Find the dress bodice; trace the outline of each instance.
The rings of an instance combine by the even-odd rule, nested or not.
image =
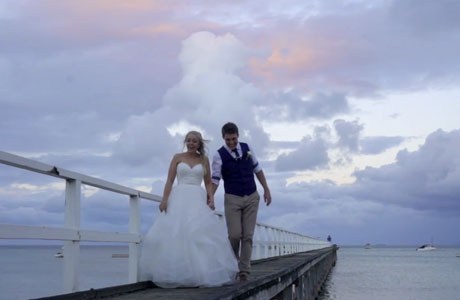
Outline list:
[[[183,184],[200,185],[203,179],[204,171],[203,167],[201,163],[193,166],[194,167],[190,167],[187,163],[183,162],[179,162],[177,166],[177,171],[176,169],[177,177],[177,181],[179,185]]]

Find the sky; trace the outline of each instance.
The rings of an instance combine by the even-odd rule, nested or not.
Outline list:
[[[432,241],[437,245],[460,245],[460,118],[460,17],[460,2],[453,0],[353,0],[221,1],[87,0],[71,1],[49,0],[0,0],[0,150],[156,194],[162,193],[168,167],[174,153],[182,152],[184,135],[189,129],[203,132],[210,157],[223,143],[220,132],[222,125],[230,120],[240,127],[240,140],[250,144],[266,175],[273,199],[272,206],[260,206],[258,221],[324,239],[330,234],[334,243],[342,245],[386,244],[391,245],[420,245]],[[64,225],[64,181],[0,164],[0,223],[59,227]],[[129,198],[83,185],[81,225],[85,229],[128,232]],[[142,200],[142,232],[146,231],[157,214],[157,203]],[[223,186],[216,193],[216,209],[223,211]]]

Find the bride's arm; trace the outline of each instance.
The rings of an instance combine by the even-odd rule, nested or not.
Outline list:
[[[168,173],[168,176],[165,185],[162,198],[162,202],[160,204],[159,208],[161,212],[165,211],[166,213],[167,209],[167,203],[176,175],[176,171],[177,163],[179,162],[178,155],[176,153],[171,161]]]
[[[211,173],[209,163],[209,161],[207,157],[205,159],[205,165],[206,171],[204,177],[204,181],[206,189],[207,195],[207,203],[209,207],[213,210],[215,210],[214,200],[214,196],[213,185],[211,178]]]

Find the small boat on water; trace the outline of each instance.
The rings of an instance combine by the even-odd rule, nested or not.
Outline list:
[[[370,243],[366,243],[364,247],[366,249],[371,249],[372,247]]]
[[[63,258],[64,256],[64,254],[60,252],[57,252],[54,256],[57,258]]]
[[[436,250],[436,246],[435,248],[432,244],[425,244],[421,246],[416,249],[416,251],[431,251]]]
[[[112,254],[112,258],[128,258],[129,256],[129,254],[124,254],[114,253],[116,254]]]

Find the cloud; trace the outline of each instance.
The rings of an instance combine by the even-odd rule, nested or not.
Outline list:
[[[220,36],[204,31],[195,33],[182,42],[182,50],[179,59],[182,65],[185,76],[198,76],[211,73],[217,73],[232,74],[245,66],[249,57],[250,51],[244,44],[233,35],[228,33]]]
[[[280,20],[275,18],[264,23],[258,31],[258,37],[247,34],[247,40],[256,45],[269,45],[271,54],[264,58],[255,59],[251,65],[255,76],[260,77],[273,86],[295,86],[300,90],[339,92],[358,97],[382,95],[391,91],[407,91],[426,88],[435,85],[454,86],[460,79],[458,75],[459,62],[455,55],[460,48],[458,37],[459,29],[457,16],[460,12],[459,5],[452,1],[445,5],[443,1],[409,1],[381,1],[374,5],[359,3],[351,5],[341,4],[323,5],[313,17],[296,17]]]
[[[361,237],[362,232],[355,232],[356,228],[366,227],[369,222],[382,211],[383,205],[370,201],[359,200],[344,194],[340,187],[332,182],[324,181],[314,181],[310,182],[299,182],[284,186],[272,186],[273,203],[269,208],[265,209],[260,208],[259,215],[263,222],[298,232],[304,232],[313,237],[319,237],[325,239],[329,233],[337,240],[345,239],[352,240],[358,236]],[[343,232],[340,228],[346,228],[349,232]]]
[[[410,152],[404,149],[398,153],[396,162],[379,168],[368,167],[363,170],[354,173],[357,179],[356,183],[350,186],[350,194],[359,199],[364,199],[423,210],[439,211],[446,213],[458,213],[460,209],[460,189],[458,183],[460,179],[460,156],[457,150],[460,145],[460,129],[449,132],[438,130],[427,137],[425,143],[416,151]]]
[[[322,167],[327,166],[329,161],[329,157],[327,151],[327,144],[324,140],[320,138],[314,139],[309,136],[307,136],[302,139],[298,148],[292,152],[286,154],[282,154],[277,158],[275,168],[278,171],[287,171],[312,170]]]
[[[396,162],[379,167],[370,167],[354,172],[356,179],[355,183],[339,185],[327,180],[294,183],[284,186],[279,184],[272,187],[274,200],[272,208],[277,210],[276,216],[265,211],[260,213],[261,217],[280,226],[325,235],[329,229],[346,236],[350,241],[354,240],[348,232],[337,230],[341,227],[361,231],[357,236],[371,238],[377,230],[400,230],[398,226],[408,226],[402,219],[412,218],[412,226],[419,223],[420,228],[412,228],[414,235],[410,241],[422,241],[427,238],[426,233],[433,231],[425,225],[423,220],[441,224],[458,222],[457,216],[460,211],[460,189],[458,183],[460,179],[460,156],[456,150],[460,145],[460,130],[449,131],[437,130],[429,135],[423,145],[417,150],[410,152],[402,149],[398,154]],[[297,155],[290,160],[292,169],[304,163],[305,156]],[[283,177],[288,178],[290,174],[267,175],[269,182],[283,182]],[[407,244],[402,235],[394,239],[403,244]],[[446,241],[451,240],[446,234],[441,238]],[[387,235],[383,231],[376,239]],[[392,223],[385,225],[378,223],[383,221]],[[369,229],[364,229],[363,225],[368,223]],[[307,141],[311,143],[311,139],[305,139],[303,143]],[[330,222],[337,222],[333,226]],[[364,239],[362,243],[368,242]]]
[[[294,106],[293,109],[294,110],[303,117],[308,116],[313,116],[317,118],[328,118],[335,115],[339,113],[347,113],[349,109],[348,104],[346,97],[342,94],[330,94],[316,93],[310,100],[306,101],[305,106],[299,110]]]
[[[457,32],[460,25],[460,21],[457,14],[460,12],[460,4],[456,1],[405,0],[400,1],[392,1],[389,12],[400,27],[410,31],[413,35],[430,35],[443,34],[453,32]]]
[[[404,141],[404,137],[385,137],[379,136],[362,138],[361,134],[364,128],[364,124],[360,124],[358,120],[348,121],[341,119],[336,119],[333,123],[336,137],[331,136],[331,129],[329,125],[317,126],[314,129],[314,137],[308,136],[304,137],[302,141],[298,142],[272,143],[272,146],[276,144],[278,149],[284,148],[276,159],[275,168],[278,171],[318,170],[329,166],[330,158],[330,153],[334,151],[333,156],[337,159],[336,164],[346,161],[351,162],[353,158],[362,154],[373,155],[379,154],[390,148],[400,145]]]
[[[183,71],[183,77],[167,91],[163,98],[160,108],[152,113],[146,113],[141,116],[132,116],[125,127],[115,149],[115,156],[119,157],[130,164],[139,164],[150,159],[156,155],[161,155],[162,159],[169,160],[174,152],[179,152],[173,148],[173,136],[169,135],[167,129],[177,123],[184,123],[201,128],[208,134],[205,138],[212,139],[211,148],[216,149],[221,142],[221,126],[228,121],[233,121],[240,127],[242,139],[249,137],[257,149],[263,149],[268,142],[268,136],[256,121],[253,106],[262,97],[262,93],[252,85],[243,81],[235,72],[244,67],[251,52],[240,41],[230,34],[218,36],[208,32],[197,32],[182,42],[182,50],[179,57]],[[148,133],[152,138],[146,138]]]
[[[355,152],[359,151],[359,140],[361,132],[364,128],[362,124],[359,124],[357,120],[353,121],[347,121],[340,119],[334,120],[334,127],[337,134],[339,138],[337,144],[338,147],[342,148],[351,152]]]
[[[362,138],[359,142],[359,146],[361,150],[361,153],[366,154],[379,154],[390,148],[400,145],[405,139],[403,137],[393,136],[395,137],[378,136],[373,137],[368,137]]]
[[[267,223],[301,232],[307,232],[311,235],[325,237],[331,233],[336,242],[346,241],[353,244],[376,243],[389,243],[405,245],[411,244],[415,245],[429,242],[430,236],[435,236],[440,244],[456,244],[460,242],[451,226],[457,227],[460,208],[460,189],[458,185],[460,178],[460,157],[457,150],[460,145],[460,130],[447,131],[437,130],[429,135],[419,149],[411,152],[403,150],[398,153],[396,162],[379,167],[368,167],[354,173],[356,179],[355,183],[339,185],[327,180],[294,183],[285,186],[277,184],[272,187],[273,203],[270,209],[276,210],[276,215],[266,210],[261,210],[260,216]],[[289,178],[288,174],[268,175],[269,182],[283,182],[282,177]],[[443,227],[442,233],[438,232]]]
[[[174,120],[169,119],[167,114],[157,112],[155,113],[145,113],[139,116],[133,116],[128,120],[114,149],[114,157],[134,166],[149,163],[147,162],[156,160],[160,161],[169,160],[173,153],[177,152],[179,147],[174,142],[173,137],[169,134],[165,125]]]
[[[263,118],[267,118],[272,120],[294,122],[318,119],[328,119],[339,114],[345,114],[349,112],[349,106],[347,98],[344,94],[334,93],[314,93],[310,95],[301,96],[296,92],[291,91],[291,92],[274,95],[272,99],[268,99],[261,103],[258,110]]]

